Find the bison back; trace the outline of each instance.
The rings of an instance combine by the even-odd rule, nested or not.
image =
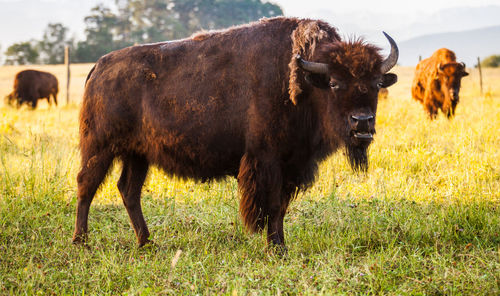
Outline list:
[[[199,179],[208,179],[237,174],[239,164],[248,143],[268,130],[279,129],[280,117],[286,107],[284,103],[287,96],[287,78],[288,64],[291,58],[291,33],[296,25],[290,20],[284,23],[263,22],[256,25],[244,26],[217,33],[203,33],[184,40],[131,47],[110,53],[100,59],[88,77],[81,111],[80,126],[80,140],[82,152],[100,147],[113,150],[116,155],[137,154],[144,155],[149,161],[178,176]]]

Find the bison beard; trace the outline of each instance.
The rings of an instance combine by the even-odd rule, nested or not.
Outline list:
[[[115,159],[121,159],[123,166],[118,187],[140,246],[149,242],[149,233],[140,204],[141,190],[150,165],[156,165],[168,174],[200,181],[219,179],[229,176],[237,177],[240,196],[240,212],[246,227],[251,231],[267,230],[267,243],[284,248],[283,220],[290,202],[299,192],[311,186],[317,174],[318,163],[342,147],[346,147],[349,161],[355,170],[367,170],[367,149],[374,133],[378,88],[387,87],[396,82],[397,76],[388,72],[397,62],[397,46],[390,36],[391,53],[385,60],[379,53],[379,49],[360,40],[342,41],[334,28],[321,21],[279,17],[215,32],[200,33],[183,40],[130,47],[110,53],[99,60],[88,75],[80,116],[81,169],[78,175],[78,202],[73,242],[82,244],[86,240],[89,208],[95,194]]]
[[[350,164],[352,169],[356,171],[367,171],[368,167],[368,144],[363,144],[359,145],[347,145],[346,148],[346,153]]]

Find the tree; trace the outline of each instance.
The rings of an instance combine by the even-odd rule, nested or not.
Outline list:
[[[187,36],[189,32],[178,20],[176,16],[176,11],[172,9],[172,0],[116,0],[117,4],[122,17],[126,17],[128,21],[122,20],[122,22],[131,24],[129,38],[135,43],[148,43],[176,39]]]
[[[138,43],[149,43],[183,38],[201,29],[217,29],[257,20],[262,17],[270,17],[282,14],[280,6],[259,0],[115,0],[115,6],[113,10],[101,4],[93,8],[90,15],[85,18],[86,30],[86,40],[78,42],[75,54],[77,62],[93,62],[103,55],[111,51]]]
[[[39,56],[39,54],[36,48],[35,41],[26,41],[24,42],[16,43],[8,47],[5,53],[6,58],[5,59],[5,65],[20,65],[31,64],[36,63]]]
[[[268,2],[263,3],[261,0],[172,0],[173,8],[179,15],[180,20],[191,32],[203,29],[209,30],[223,28],[235,25],[249,22],[257,20],[263,17],[271,17],[284,14],[279,6]]]
[[[78,42],[75,54],[75,60],[79,62],[94,62],[103,55],[111,51],[131,45],[130,41],[125,40],[124,36],[117,33],[120,31],[124,31],[120,27],[128,28],[129,24],[123,24],[123,20],[116,15],[108,8],[101,4],[91,9],[91,15],[84,18],[86,26],[85,32],[86,34],[86,40],[84,41]]]
[[[487,57],[481,62],[481,66],[484,67],[500,67],[500,55],[492,55]]]
[[[274,4],[268,2],[264,3],[260,0],[116,0],[116,3],[122,16],[128,17],[128,23],[132,25],[131,30],[134,42],[140,43],[149,42],[155,42],[176,39],[186,37],[196,31],[203,29],[209,30],[214,29],[218,29],[257,20],[262,17],[269,17],[281,15],[282,11],[280,7]]]
[[[67,38],[67,36],[69,29],[61,24],[59,23],[49,23],[45,31],[43,36],[43,40],[39,43],[41,59],[42,63],[49,64],[57,64],[64,63],[64,51],[66,45],[69,45],[73,42]]]

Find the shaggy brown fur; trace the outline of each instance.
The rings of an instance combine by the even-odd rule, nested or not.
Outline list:
[[[298,55],[307,60],[311,60],[314,56],[318,43],[322,41],[332,43],[340,40],[340,36],[337,34],[336,30],[325,23],[320,21],[306,20],[298,24],[298,25],[292,34],[292,56],[296,56]],[[295,104],[297,104],[297,100],[302,91],[300,83],[303,79],[303,73],[300,69],[297,59],[292,59],[289,64],[290,71],[289,80],[289,88],[290,100]]]
[[[414,99],[422,103],[430,118],[435,119],[439,109],[449,118],[454,116],[456,107],[459,101],[459,93],[462,77],[469,75],[465,70],[465,65],[462,63],[457,63],[455,53],[447,48],[442,48],[434,52],[432,56],[419,62],[415,71],[415,75],[412,87],[412,95]]]
[[[319,162],[341,147],[346,147],[354,168],[367,168],[366,149],[371,141],[358,139],[353,134],[359,132],[374,133],[374,118],[355,122],[351,115],[376,114],[378,87],[395,83],[395,74],[381,74],[380,66],[382,59],[377,48],[358,41],[341,41],[335,29],[320,21],[279,17],[215,32],[204,32],[187,39],[132,47],[113,52],[101,58],[89,74],[81,109],[80,124],[81,171],[78,175],[78,203],[74,242],[82,242],[86,239],[88,211],[91,201],[115,158],[123,160],[123,170],[118,185],[140,245],[147,243],[149,234],[141,209],[140,200],[141,188],[150,165],[158,165],[168,174],[204,181],[231,175],[237,177],[241,196],[240,211],[245,224],[250,231],[259,231],[267,227],[269,243],[284,246],[283,220],[289,203],[299,190],[305,190],[314,182]],[[312,61],[328,63],[332,69],[330,75],[319,75],[302,70],[296,59],[296,53]],[[337,83],[343,87],[336,88],[332,83]]]
[[[51,95],[56,106],[57,104],[58,80],[53,74],[46,72],[34,70],[25,70],[16,74],[14,82],[13,92],[7,96],[7,102],[12,105],[17,105],[18,108],[24,103],[30,104],[31,108],[36,108],[38,99],[42,98],[46,98],[49,104],[51,104],[50,97]]]

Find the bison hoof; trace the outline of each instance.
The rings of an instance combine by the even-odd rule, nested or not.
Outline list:
[[[73,237],[72,242],[75,245],[82,245],[86,244],[87,240],[87,239],[86,235],[78,234],[80,235],[75,234]]]
[[[87,238],[86,236],[78,235],[80,236],[75,236],[72,241],[73,245],[77,246],[82,247],[85,249],[90,250],[90,247],[87,242]]]
[[[287,256],[288,252],[288,251],[287,247],[283,244],[275,244],[273,243],[268,246],[270,253],[278,257],[283,258]]]
[[[145,241],[141,242],[138,243],[138,247],[140,248],[145,247],[152,247],[156,245],[153,240],[146,239]]]

